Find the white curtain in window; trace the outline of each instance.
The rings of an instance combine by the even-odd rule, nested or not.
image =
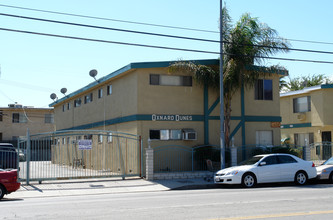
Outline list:
[[[273,132],[271,131],[256,131],[256,144],[262,146],[268,146],[273,145]]]
[[[165,75],[161,75],[160,78],[160,85],[165,85],[180,86],[182,84],[181,79],[181,77],[179,76],[173,76]]]

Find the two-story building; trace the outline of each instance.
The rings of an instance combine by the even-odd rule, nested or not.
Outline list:
[[[308,87],[301,90],[284,93],[280,95],[281,114],[282,118],[281,133],[282,139],[290,139],[290,142],[298,146],[305,146],[306,144],[310,144],[326,142],[332,142],[333,120],[333,110],[332,112],[333,101],[332,97],[333,93],[333,84],[324,84],[319,86]],[[331,155],[331,152],[325,156]]]
[[[219,91],[204,87],[197,84],[189,73],[184,72],[168,73],[168,68],[172,62],[154,62],[132,63],[95,81],[88,85],[50,104],[55,110],[55,123],[58,130],[88,129],[117,131],[140,135],[142,139],[144,148],[148,146],[148,140],[151,140],[151,147],[163,145],[178,145],[195,146],[207,144],[219,145],[220,128],[219,113]],[[288,73],[282,70],[279,74],[273,73],[259,80],[254,88],[243,88],[235,94],[232,100],[231,135],[236,146],[260,144],[271,145],[278,145],[280,141],[280,121],[279,77]],[[193,62],[205,65],[218,66],[220,60],[198,60]]]
[[[9,104],[8,107],[0,107],[0,142],[11,142],[15,144],[19,136],[26,136],[28,128],[31,134],[34,134],[48,132],[52,132],[55,130],[54,121],[54,117],[53,108],[36,108],[27,106],[23,106],[19,104]]]

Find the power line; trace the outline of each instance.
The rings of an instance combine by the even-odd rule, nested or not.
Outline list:
[[[143,25],[148,26],[152,26],[165,28],[176,29],[193,31],[202,32],[215,33],[219,33],[218,31],[214,31],[208,30],[199,29],[183,27],[166,25],[154,24],[151,23],[137,22],[125,20],[115,19],[99,17],[91,16],[76,14],[59,12],[53,11],[36,9],[23,7],[13,6],[8,5],[0,4],[1,7],[5,7],[19,9],[47,13],[62,15],[77,17],[93,19],[110,21],[126,23],[133,24]]]
[[[165,28],[176,29],[192,31],[203,32],[219,34],[221,32],[217,31],[216,31],[200,29],[183,27],[178,26],[164,25],[149,23],[141,22],[137,22],[125,20],[117,19],[106,18],[93,16],[82,15],[78,14],[68,13],[53,11],[45,10],[30,8],[15,6],[10,5],[0,4],[0,7],[4,7],[17,9],[24,10],[40,12],[45,13],[62,15],[76,17],[86,18],[90,19],[103,20],[117,22],[133,24],[149,26],[152,26]],[[283,38],[284,39],[289,41],[302,42],[307,43],[320,44],[333,45],[333,42],[314,41],[310,40],[293,39]],[[281,38],[276,38],[279,39],[283,39]]]
[[[190,52],[204,53],[213,54],[219,54],[219,52],[205,51],[202,50],[186,49],[172,47],[158,46],[142,44],[129,43],[125,42],[113,41],[104,40],[88,38],[77,37],[65,35],[61,35],[45,33],[28,31],[12,29],[2,28],[0,28],[0,30],[14,32],[30,34],[46,36],[52,37],[63,38],[78,40],[89,41],[104,43],[118,44],[130,46],[146,47],[151,48],[161,49],[174,50]]]
[[[156,36],[174,38],[190,40],[204,41],[209,42],[218,43],[221,41],[198,38],[186,37],[173,35],[169,35],[156,33],[148,32],[136,31],[125,29],[113,28],[100,26],[90,25],[79,23],[66,22],[62,21],[45,19],[32,17],[23,16],[10,14],[0,13],[0,15],[5,16],[18,18],[25,19],[40,21],[45,22],[49,22],[53,23],[69,25],[76,26],[92,28],[99,29],[117,31],[132,33],[139,34],[152,35]]]
[[[159,46],[140,44],[131,43],[123,42],[111,41],[96,39],[77,37],[64,35],[60,35],[44,33],[28,31],[11,29],[4,28],[0,28],[0,30],[21,33],[38,35],[45,36],[53,37],[70,39],[88,41],[104,43],[117,44],[131,46],[145,47],[159,49],[175,50],[180,51],[193,52],[202,53],[215,54],[219,54],[219,52],[208,51],[189,49],[176,48],[172,47]],[[257,58],[270,59],[280,60],[291,61],[305,62],[320,63],[333,64],[333,62],[327,61],[310,60],[300,59],[285,58],[273,57],[255,56],[253,56]]]
[[[77,26],[90,28],[101,29],[105,30],[118,31],[130,33],[139,34],[149,35],[163,37],[174,38],[188,40],[202,41],[206,42],[215,43],[220,43],[220,41],[218,40],[214,40],[199,38],[188,37],[173,35],[169,35],[156,33],[148,32],[136,31],[125,29],[113,28],[100,26],[90,25],[79,23],[68,22],[55,20],[46,19],[31,17],[16,15],[10,14],[0,13],[1,16],[5,16],[23,19],[33,20],[37,21],[48,22],[67,25]],[[290,48],[287,50],[292,51],[304,52],[317,53],[329,54],[333,55],[333,52],[327,51],[312,50],[304,49]],[[262,45],[257,45],[241,44],[239,45],[247,46],[251,46],[267,48],[276,49],[285,49],[286,48],[270,46]],[[225,43],[229,44],[232,42],[224,41],[222,42]]]

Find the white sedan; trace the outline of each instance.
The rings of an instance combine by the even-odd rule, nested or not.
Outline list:
[[[264,155],[257,155],[241,163],[241,165],[239,166],[223,169],[217,172],[214,177],[214,182],[217,184],[241,184],[245,187],[254,187],[258,183],[287,182],[294,182],[299,185],[303,185],[306,184],[308,179],[316,178],[317,174],[316,169],[314,163],[311,161],[306,161],[299,158],[293,155],[287,154],[266,154]]]

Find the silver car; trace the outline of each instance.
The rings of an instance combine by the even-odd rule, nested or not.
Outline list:
[[[316,166],[317,172],[317,179],[324,180],[329,180],[332,184],[333,182],[333,157],[332,157],[326,161],[321,165],[317,167]]]

